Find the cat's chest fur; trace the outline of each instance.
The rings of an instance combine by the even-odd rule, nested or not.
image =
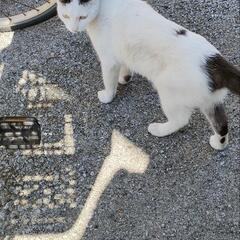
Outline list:
[[[121,36],[121,32],[115,33],[111,32],[107,27],[98,26],[93,26],[88,29],[88,33],[96,51],[101,60],[111,61],[115,61],[119,64],[123,64],[129,66],[127,67],[133,71],[131,72],[136,72],[146,77],[150,80],[154,78],[149,72],[154,73],[154,68],[159,69],[161,65],[160,63],[161,61],[163,66],[164,59],[157,61],[155,61],[159,58],[159,54],[155,52],[148,47],[144,47],[143,43],[134,42],[132,41],[128,41]],[[152,70],[146,68],[146,64],[152,68]]]
[[[166,19],[155,12],[148,6],[138,1],[124,1],[112,0],[111,2],[103,0],[97,18],[88,26],[87,30],[96,51],[101,60],[115,61],[119,64],[125,64],[133,71],[142,75],[153,81],[157,78],[159,81],[161,77],[159,72],[170,71],[178,66],[185,60],[186,64],[194,61],[199,62],[206,51],[206,55],[217,52],[205,39],[198,35],[186,30],[182,27]],[[188,50],[191,44],[196,46],[191,46],[196,50]],[[194,41],[196,37],[199,41]]]
[[[93,44],[95,49],[99,55],[100,59],[106,59],[118,62],[120,64],[125,64],[134,72],[140,73],[142,75],[149,78],[150,80],[154,78],[154,73],[159,71],[159,68],[163,67],[166,60],[167,59],[162,57],[163,53],[159,53],[154,45],[144,39],[152,36],[146,36],[143,30],[134,27],[136,20],[133,15],[133,19],[127,22],[124,22],[123,15],[121,9],[114,16],[108,13],[104,7],[103,8],[96,20],[89,25],[87,31]],[[150,66],[147,70],[146,66]]]

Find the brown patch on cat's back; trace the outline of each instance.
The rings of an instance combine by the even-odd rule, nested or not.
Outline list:
[[[209,79],[209,85],[210,89],[214,92],[215,91],[226,87],[226,88],[230,89],[233,93],[240,94],[240,71],[231,64],[226,61],[220,54],[216,54],[215,56],[211,56],[206,60],[205,69],[208,75]]]
[[[187,30],[183,29],[178,29],[180,30],[176,30],[177,37],[178,36],[186,36],[187,34]]]

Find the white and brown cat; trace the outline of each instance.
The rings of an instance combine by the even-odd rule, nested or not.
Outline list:
[[[105,89],[98,92],[99,100],[103,103],[110,103],[116,95],[118,82],[124,84],[132,71],[138,73],[149,79],[158,91],[162,108],[168,120],[166,123],[154,123],[150,124],[148,131],[155,136],[162,137],[173,133],[187,125],[190,117],[194,109],[198,108],[206,115],[215,133],[210,139],[210,144],[214,149],[223,150],[228,145],[228,127],[227,120],[222,103],[228,89],[235,93],[240,95],[240,71],[234,67],[223,58],[218,50],[204,38],[165,18],[156,12],[152,7],[142,0],[58,0],[58,15],[68,29],[72,32],[82,31],[86,29],[101,61],[102,71]]]

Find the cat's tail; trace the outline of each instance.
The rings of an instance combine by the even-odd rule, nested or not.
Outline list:
[[[215,91],[219,89],[226,88],[227,88],[234,93],[240,95],[240,71],[235,67],[231,64],[219,54],[217,54],[207,59],[206,65],[206,69],[210,79],[209,85],[212,91]]]

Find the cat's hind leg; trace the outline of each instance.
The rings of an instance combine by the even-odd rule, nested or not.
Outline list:
[[[101,103],[111,103],[114,98],[116,94],[117,90],[119,73],[120,71],[120,65],[118,64],[110,64],[102,63],[102,70],[103,78],[105,89],[98,92],[98,97]]]
[[[224,108],[222,104],[218,103],[218,104],[212,106],[208,108],[202,109],[203,112],[207,118],[211,125],[214,131],[214,136],[213,134],[210,138],[210,143],[211,147],[217,150],[223,150],[228,144],[228,126],[227,117],[225,113]]]
[[[187,107],[179,105],[176,104],[178,103],[169,102],[171,103],[166,103],[162,102],[162,108],[168,120],[168,122],[164,123],[153,123],[149,125],[148,130],[152,135],[159,137],[163,137],[171,134],[179,130],[188,124],[190,118],[192,113],[192,109],[188,109]]]
[[[123,85],[127,84],[131,79],[132,75],[131,71],[124,65],[122,65],[120,70],[119,77],[119,78],[118,82]]]

